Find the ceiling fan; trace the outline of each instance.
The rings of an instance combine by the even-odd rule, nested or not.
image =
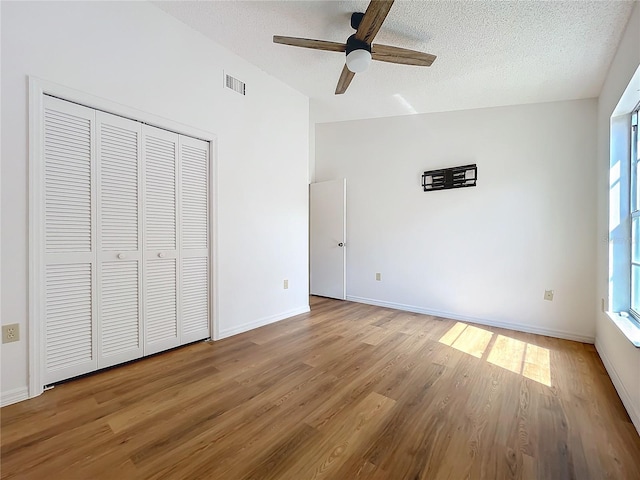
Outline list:
[[[365,71],[368,67],[372,59],[385,62],[419,66],[429,66],[437,59],[435,55],[397,47],[372,43],[393,4],[393,0],[372,0],[368,6],[365,13],[354,12],[351,17],[351,27],[357,31],[348,38],[346,43],[273,35],[273,42],[276,43],[307,48],[339,52],[346,52],[346,62],[336,88],[335,94],[341,94],[345,93],[355,74]]]

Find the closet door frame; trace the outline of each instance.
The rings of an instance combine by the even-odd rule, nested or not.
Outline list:
[[[170,120],[164,117],[145,112],[110,100],[33,76],[29,76],[29,254],[28,262],[29,282],[28,311],[28,347],[29,399],[38,396],[44,391],[43,376],[44,372],[45,348],[43,330],[44,326],[45,290],[45,282],[44,221],[45,217],[44,202],[44,98],[48,95],[70,102],[134,120],[153,126],[206,141],[209,146],[209,212],[210,217],[209,232],[209,272],[210,332],[213,340],[219,339],[218,311],[218,292],[217,269],[218,262],[217,245],[217,136],[211,132]]]

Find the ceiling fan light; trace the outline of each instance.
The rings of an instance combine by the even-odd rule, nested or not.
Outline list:
[[[356,49],[347,54],[346,59],[346,63],[347,67],[351,72],[356,73],[360,73],[365,71],[369,66],[371,62],[372,57],[370,52],[364,49]]]

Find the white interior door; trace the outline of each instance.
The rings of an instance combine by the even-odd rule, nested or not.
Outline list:
[[[99,111],[96,115],[98,207],[98,243],[98,333],[97,337],[98,368],[103,368],[139,358],[143,355],[141,301],[142,282],[141,187],[141,123]]]
[[[181,343],[184,344],[210,337],[209,270],[209,153],[208,142],[180,135],[180,229],[181,233],[179,253],[180,283],[181,287],[179,307],[181,323]]]
[[[44,136],[43,140],[44,162],[44,211],[43,226],[44,240],[43,247],[44,268],[41,274],[44,281],[44,327],[42,332],[44,349],[44,360],[43,385],[48,384],[95,370],[97,366],[95,333],[97,317],[95,297],[96,287],[95,163],[93,162],[95,145],[95,112],[91,109],[50,97],[44,97]]]
[[[340,299],[346,299],[346,179],[335,180],[315,183],[310,185],[310,294]]]
[[[144,303],[143,308],[145,336],[144,355],[152,354],[180,345],[180,336],[178,302],[179,289],[178,280],[178,204],[177,179],[178,167],[178,134],[145,125],[143,129],[144,194],[144,272],[143,276],[144,292]]]

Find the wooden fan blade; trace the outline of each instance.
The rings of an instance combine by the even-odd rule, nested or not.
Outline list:
[[[329,41],[290,37],[273,35],[273,42],[275,43],[282,44],[313,49],[340,52],[345,52],[347,46],[343,43],[339,43]]]
[[[385,45],[373,44],[371,52],[373,60],[399,64],[422,66],[431,66],[431,65],[437,57],[430,54],[403,48]]]
[[[345,64],[338,82],[336,89],[335,94],[341,94],[345,93],[355,74],[349,70]]]
[[[372,0],[367,8],[355,34],[356,39],[367,43],[371,43],[381,27],[390,9],[393,4],[393,0]]]

